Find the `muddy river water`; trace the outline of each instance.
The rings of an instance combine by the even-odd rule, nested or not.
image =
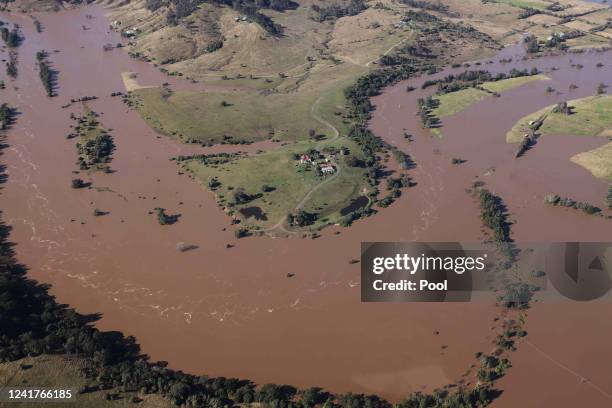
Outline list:
[[[117,33],[109,32],[102,8],[95,7],[37,16],[45,30],[37,34],[30,16],[2,15],[1,20],[19,23],[26,38],[19,48],[19,77],[8,82],[1,96],[20,113],[1,154],[8,176],[0,195],[4,221],[11,225],[18,259],[29,267],[31,277],[52,285],[52,294],[84,313],[102,312],[98,327],[136,336],[144,351],[156,359],[169,361],[169,366],[198,374],[249,378],[259,383],[271,382],[323,387],[332,391],[376,393],[395,400],[410,392],[455,382],[473,362],[473,352],[489,350],[493,335],[491,325],[497,309],[491,304],[360,304],[359,265],[349,261],[359,258],[361,241],[459,240],[476,241],[483,239],[477,206],[465,190],[477,176],[504,199],[514,220],[513,233],[516,240],[612,240],[612,229],[599,218],[543,206],[543,195],[552,192],[586,201],[601,202],[607,185],[567,159],[573,154],[601,145],[596,138],[543,138],[522,160],[512,159],[517,147],[504,144],[504,133],[524,114],[567,98],[568,83],[579,85],[571,97],[591,95],[599,82],[610,77],[611,54],[590,53],[524,62],[519,66],[558,67],[550,81],[529,85],[476,105],[445,122],[444,140],[431,139],[417,124],[415,97],[422,91],[406,94],[407,82],[392,87],[374,100],[377,107],[371,125],[377,135],[411,153],[418,166],[412,173],[417,184],[394,205],[348,229],[327,229],[319,240],[258,238],[236,240],[227,218],[201,186],[180,172],[170,157],[204,150],[158,135],[110,92],[124,91],[121,72],[138,72],[142,84],[172,83],[177,87],[199,86],[163,76],[151,65],[129,58],[123,50],[103,51],[103,44],[120,42]],[[75,141],[64,138],[70,131],[70,112],[79,113],[79,105],[62,109],[69,99],[97,95],[91,106],[114,137],[116,146],[110,174],[77,175]],[[581,326],[582,334],[593,335],[591,349],[611,357],[601,337],[610,339],[610,305],[591,309],[584,308],[599,325]],[[47,99],[35,69],[35,53],[42,49],[50,51],[49,59],[59,72],[59,96]],[[601,358],[587,367],[593,380],[611,392],[612,384]],[[160,226],[152,209],[163,206],[171,214],[181,213],[180,221],[171,226]],[[532,341],[547,344],[549,330],[535,325],[529,334]],[[92,182],[97,189],[72,189],[69,181],[77,176]],[[464,166],[452,166],[449,158],[458,156],[469,160]],[[543,326],[555,325],[553,317],[542,311]],[[199,248],[184,253],[176,249],[182,242]],[[582,72],[570,67],[570,58],[585,65]],[[505,71],[515,66],[494,64],[485,68]],[[544,93],[548,84],[564,92],[560,95]],[[403,128],[416,135],[411,143],[403,139]],[[569,363],[582,364],[583,357],[578,351]],[[507,48],[502,55],[519,53],[519,48]],[[573,333],[571,321],[563,320],[568,333]],[[95,218],[94,208],[110,212]],[[522,377],[506,378],[520,386]],[[585,388],[585,398],[599,398]],[[582,320],[573,307],[574,321]],[[593,67],[599,61],[606,63],[604,68]]]

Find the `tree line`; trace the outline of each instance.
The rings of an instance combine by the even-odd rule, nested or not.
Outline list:
[[[8,129],[8,128],[12,122],[14,115],[14,109],[9,106],[8,104],[4,103],[3,102],[0,106],[0,130],[4,130]]]
[[[323,7],[316,4],[311,5],[311,8],[315,13],[313,20],[320,22],[328,20],[334,20],[343,17],[356,15],[367,9],[368,7],[364,0],[351,0],[344,4],[333,3]]]
[[[36,59],[38,63],[39,72],[39,76],[47,93],[48,96],[51,97],[55,96],[54,90],[54,86],[56,77],[56,73],[51,67],[49,62],[47,58],[48,54],[43,50],[36,53]]]
[[[481,217],[486,226],[492,230],[495,241],[500,242],[510,242],[510,233],[509,224],[506,219],[505,208],[499,196],[496,196],[486,189],[481,189],[479,192],[479,197],[481,212]]]
[[[464,89],[481,85],[486,82],[495,82],[507,79],[521,77],[538,75],[541,72],[535,67],[530,70],[525,69],[521,70],[514,68],[507,73],[501,73],[493,74],[485,70],[467,70],[459,74],[450,74],[443,78],[432,80],[428,80],[423,83],[422,89],[437,85],[436,94],[443,94],[455,92]]]
[[[558,195],[554,194],[552,195],[547,195],[544,200],[546,204],[565,207],[572,208],[583,211],[585,213],[590,215],[598,213],[602,210],[601,209],[587,202],[577,201],[567,197],[562,197]]]

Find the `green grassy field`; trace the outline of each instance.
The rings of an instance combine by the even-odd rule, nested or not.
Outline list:
[[[81,372],[88,364],[86,360],[75,357],[48,355],[35,357],[29,357],[12,362],[0,364],[0,383],[4,386],[37,387],[69,388],[78,390],[87,385],[94,385]],[[157,395],[139,395],[135,393],[126,393],[115,390],[106,390],[77,394],[75,402],[53,403],[48,402],[16,403],[7,404],[0,403],[0,406],[13,407],[59,407],[72,406],[82,408],[132,407],[155,408],[164,408],[173,406],[169,401]],[[118,399],[110,401],[106,399],[106,394],[118,394]],[[133,402],[134,397],[138,398],[137,402]]]
[[[307,137],[309,128],[319,132],[325,132],[324,128],[314,121],[307,113],[316,99],[315,95],[294,100],[285,95],[271,95],[264,97],[256,94],[246,95],[182,91],[173,93],[170,97],[165,97],[162,88],[138,89],[135,93],[141,104],[137,109],[149,124],[161,132],[184,141],[195,141],[205,143],[220,143],[225,136],[230,136],[235,140],[257,141],[273,138],[283,140],[299,140]]]
[[[346,166],[341,157],[334,161],[339,169],[339,175],[318,176],[313,166],[298,163],[294,156],[306,153],[315,148],[320,151],[330,148],[347,147],[356,158],[362,158],[359,147],[345,137],[334,140],[316,142],[310,141],[303,141],[258,154],[246,155],[217,166],[207,165],[196,159],[182,162],[183,167],[190,172],[207,188],[211,179],[216,178],[221,184],[215,191],[219,205],[226,206],[234,201],[234,192],[241,190],[252,196],[261,195],[248,203],[230,206],[233,213],[243,220],[244,224],[265,229],[273,227],[297,207],[314,187],[322,183],[321,187],[316,189],[304,203],[302,208],[307,211],[320,214],[313,228],[336,222],[341,218],[339,211],[360,194],[365,189],[365,169]],[[266,219],[246,218],[238,210],[251,207],[259,207]],[[274,187],[273,191],[265,192],[263,186]]]
[[[308,143],[304,142],[275,150],[249,156],[235,160],[217,167],[207,166],[194,159],[185,163],[186,167],[204,186],[208,186],[208,182],[215,177],[222,185],[215,191],[219,204],[226,205],[232,201],[233,193],[240,188],[250,195],[261,193],[261,197],[244,205],[232,207],[238,213],[239,208],[256,207],[261,208],[266,220],[249,219],[244,221],[248,224],[257,225],[263,228],[271,227],[290,212],[306,193],[319,182],[313,171],[306,171],[304,166],[298,166],[293,158],[293,154],[307,151]],[[274,191],[268,192],[263,192],[263,185],[274,187]]]
[[[442,118],[454,115],[461,112],[471,105],[491,95],[490,94],[480,89],[474,88],[468,88],[460,91],[444,94],[435,98],[439,101],[439,106],[431,112],[433,115],[439,118]]]
[[[516,7],[523,8],[544,9],[552,3],[538,0],[490,0],[488,1],[494,3],[507,4]]]
[[[506,79],[499,81],[485,82],[478,88],[469,88],[441,95],[436,98],[440,103],[438,107],[432,111],[433,115],[440,118],[451,116],[461,112],[473,104],[489,96],[493,93],[502,93],[524,85],[533,81],[548,80],[549,78],[543,75],[528,76]]]
[[[290,81],[292,87],[278,92],[270,92],[264,95],[258,91],[248,92],[221,92],[183,91],[169,92],[163,88],[145,88],[132,91],[131,97],[138,111],[148,124],[162,133],[176,138],[182,141],[191,141],[201,143],[220,143],[225,136],[231,136],[234,141],[254,141],[270,139],[295,141],[307,139],[311,129],[317,133],[330,135],[330,130],[312,117],[311,110],[315,102],[321,98],[320,110],[327,119],[342,127],[342,123],[335,118],[334,112],[342,111],[345,104],[343,91],[365,68],[347,64],[336,66],[325,66],[312,73],[302,82]],[[286,81],[282,86],[289,87]]]
[[[596,149],[578,154],[572,157],[571,161],[582,166],[591,172],[594,177],[612,180],[612,142],[604,145]]]
[[[538,131],[541,135],[550,135],[559,134],[579,136],[596,136],[600,135],[604,136],[609,135],[612,127],[612,97],[608,95],[596,96],[570,101],[568,101],[568,105],[573,108],[573,114],[569,115],[565,115],[560,113],[552,113],[553,106],[549,106],[520,119],[506,135],[506,141],[510,143],[520,142],[528,128],[530,121],[534,121],[543,116],[546,115],[544,122]]]

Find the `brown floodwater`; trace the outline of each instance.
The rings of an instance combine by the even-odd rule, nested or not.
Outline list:
[[[248,378],[260,383],[271,382],[323,387],[332,391],[376,393],[397,400],[410,392],[456,382],[473,361],[474,352],[488,350],[495,334],[490,329],[496,310],[492,304],[366,304],[360,302],[359,265],[348,262],[359,258],[361,241],[460,240],[479,241],[482,237],[478,208],[465,190],[477,175],[503,197],[517,223],[513,228],[515,239],[612,239],[610,226],[572,211],[543,207],[542,198],[549,191],[599,203],[604,196],[605,184],[565,159],[586,146],[566,137],[563,142],[541,140],[520,162],[511,158],[516,147],[504,145],[503,134],[521,115],[564,98],[560,95],[545,95],[545,83],[522,88],[447,120],[444,140],[432,139],[419,129],[413,112],[416,96],[405,93],[405,82],[377,97],[372,128],[386,140],[409,151],[419,166],[411,174],[418,183],[392,206],[348,229],[328,228],[318,240],[262,237],[236,240],[228,218],[215,203],[212,195],[183,173],[170,157],[212,150],[178,143],[151,130],[141,118],[109,93],[124,90],[121,72],[138,72],[138,81],[145,86],[168,82],[178,88],[206,90],[206,86],[166,77],[149,64],[131,59],[123,50],[102,51],[103,44],[120,42],[116,33],[110,32],[101,7],[93,7],[37,16],[46,30],[36,34],[30,16],[5,14],[0,18],[21,24],[26,39],[19,49],[19,78],[8,82],[2,97],[20,110],[17,122],[9,134],[2,158],[9,174],[1,195],[4,220],[11,225],[18,259],[29,266],[31,277],[53,285],[52,294],[84,313],[102,312],[98,327],[136,336],[144,352],[179,369],[198,374]],[[79,105],[61,109],[69,99],[94,95],[100,98],[90,103],[116,143],[110,174],[77,174],[75,141],[64,138],[70,131],[70,112],[79,113]],[[581,86],[571,96],[590,95],[609,70],[610,54],[585,54],[571,57],[585,60],[583,73],[592,72],[592,79],[567,67],[563,59],[545,61],[563,68],[552,75],[560,90],[565,77]],[[47,99],[35,68],[35,52],[54,49],[49,58],[59,73],[59,96]],[[168,214],[182,214],[173,226],[159,226],[153,208],[165,207]],[[69,181],[77,176],[92,182],[97,189],[72,189]],[[216,146],[213,151],[248,150],[264,146]],[[463,166],[450,166],[451,156],[469,159]],[[410,144],[402,136],[404,126],[416,136]],[[591,66],[601,59],[609,62],[600,72]],[[178,250],[184,244],[199,247],[186,253]],[[599,141],[583,139],[588,146],[598,146]],[[110,214],[95,218],[95,208]]]
[[[442,138],[432,138],[427,130],[420,129],[415,100],[433,91],[423,91],[419,87],[426,78],[408,80],[389,88],[374,100],[375,110],[370,127],[384,139],[410,153],[418,166],[411,174],[418,185],[408,195],[412,200],[408,217],[414,219],[420,209],[429,221],[419,232],[418,238],[437,239],[446,227],[467,222],[474,227],[474,201],[465,191],[475,179],[485,182],[488,188],[503,198],[512,221],[512,237],[519,242],[595,241],[611,242],[612,238],[611,220],[586,215],[574,210],[550,207],[544,204],[544,195],[553,193],[602,206],[610,182],[594,178],[586,169],[571,162],[570,158],[577,153],[592,149],[609,142],[607,138],[560,135],[540,137],[535,146],[520,159],[516,159],[517,144],[505,144],[505,134],[517,120],[527,114],[558,102],[593,95],[598,84],[611,78],[612,53],[589,52],[523,61],[522,46],[511,46],[503,50],[490,64],[472,65],[471,69],[485,69],[495,72],[537,67],[550,77],[551,81],[538,81],[505,93],[499,98],[488,98],[471,106],[460,114],[443,119]],[[612,305],[608,301],[571,303],[548,299],[535,305],[528,314],[526,330],[530,333],[511,357],[513,369],[498,383],[504,394],[493,405],[501,407],[537,407],[610,406],[612,398],[611,352],[609,346],[612,336]],[[473,230],[467,229],[452,237],[468,239],[476,237]],[[445,70],[433,77],[440,77],[466,68]],[[450,161],[457,156],[468,161],[454,166]],[[501,58],[513,58],[513,63],[498,63]],[[407,94],[406,86],[413,86],[418,89]],[[404,138],[405,132],[413,135],[412,142]],[[546,93],[548,85],[559,92]],[[577,90],[568,90],[571,83],[578,85]],[[574,64],[583,64],[583,69],[577,69]],[[598,61],[606,65],[597,69]]]

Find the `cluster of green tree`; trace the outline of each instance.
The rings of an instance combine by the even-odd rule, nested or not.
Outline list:
[[[495,241],[499,243],[511,242],[510,233],[510,229],[504,205],[500,197],[496,196],[486,189],[480,189],[479,194],[481,213],[481,217],[485,225],[492,230]]]
[[[408,6],[421,9],[434,11],[443,13],[447,13],[449,8],[448,6],[442,3],[438,0],[437,2],[432,1],[416,0],[401,0],[400,2]]]
[[[559,103],[553,108],[552,112],[555,113],[567,115],[571,115],[573,112],[571,107],[565,101]]]
[[[490,355],[485,355],[480,353],[479,360],[480,366],[477,371],[477,377],[481,383],[490,383],[497,379],[503,377],[507,368],[511,367],[510,361],[506,358],[500,358]]]
[[[8,76],[13,78],[17,77],[18,73],[17,62],[17,54],[14,52],[10,52],[9,55],[9,61],[6,62],[6,72]]]
[[[98,99],[98,97],[96,96],[82,96],[84,97],[76,98],[72,98],[70,99],[70,103],[73,104],[79,102],[85,102]],[[121,92],[117,92],[116,94],[115,92],[115,96],[123,94]],[[112,93],[111,96],[113,96]]]
[[[382,151],[386,144],[364,125],[356,125],[351,128],[349,132],[349,137],[353,139],[361,148],[365,157],[364,162],[366,167],[372,169],[375,173],[379,167],[378,158],[376,153]]]
[[[97,113],[88,109],[86,115],[78,117],[71,113],[71,118],[77,121],[77,125],[74,128],[75,134],[82,139],[76,145],[79,155],[79,159],[80,168],[84,170],[88,169],[92,166],[105,164],[110,162],[115,146],[112,137],[101,127],[100,123],[97,119]]]
[[[546,14],[557,17],[554,13],[562,11],[566,9],[569,5],[563,5],[558,2],[553,2],[542,9],[537,9],[530,7],[526,3],[522,4],[518,3],[516,5],[522,9],[518,17],[520,19],[525,19],[538,14]],[[490,0],[482,0],[483,4],[492,1]],[[568,21],[566,21],[560,23],[562,24]]]
[[[40,51],[36,53],[36,58],[38,62],[39,72],[39,76],[47,93],[48,97],[52,97],[55,95],[54,90],[54,86],[56,78],[56,71],[52,70],[50,65],[47,59],[47,53],[44,51]]]
[[[17,77],[17,54],[14,52],[10,52],[9,55],[9,59],[6,63],[6,75],[11,76],[9,77],[13,78]]]
[[[163,7],[167,8],[166,15],[167,24],[176,25],[184,18],[190,16],[193,12],[197,10],[198,6],[205,3],[228,6],[239,12],[244,14],[251,20],[262,26],[265,30],[274,35],[280,35],[283,31],[282,26],[276,23],[269,17],[259,12],[260,9],[272,9],[278,11],[282,11],[296,8],[298,4],[290,0],[146,0],[145,5],[148,10],[155,11]]]
[[[173,159],[179,163],[181,162],[194,160],[203,165],[213,168],[217,168],[221,165],[229,163],[237,159],[245,156],[247,154],[241,152],[233,153],[222,152],[222,153],[203,154],[189,155],[188,156],[180,155]]]
[[[21,41],[21,37],[20,35],[19,28],[16,24],[11,31],[8,27],[0,27],[0,35],[2,39],[5,43],[7,47],[12,48],[18,47]]]
[[[290,227],[303,227],[314,224],[317,218],[317,213],[310,213],[306,211],[300,209],[300,210],[294,212],[287,215],[287,222]]]
[[[281,12],[287,10],[293,10],[300,6],[297,2],[290,0],[256,0],[256,4],[257,4],[259,8],[265,8],[270,9]]]
[[[229,204],[234,205],[241,205],[246,204],[256,199],[260,198],[263,194],[261,193],[254,194],[250,194],[246,193],[243,189],[240,188],[235,191],[234,190],[232,202]]]
[[[534,293],[538,288],[525,282],[513,282],[506,285],[502,294],[498,298],[502,306],[509,309],[525,309],[529,307],[531,299],[533,298]]]
[[[109,214],[109,212],[101,210],[96,208],[96,209],[93,210],[93,215],[96,217],[103,216]]]
[[[570,39],[580,37],[585,35],[582,31],[576,30],[572,30],[574,31],[565,32],[558,34],[559,33],[554,33],[548,37],[545,41],[540,42],[534,35],[527,36],[524,40],[527,48],[527,52],[534,54],[542,51],[542,47],[559,49],[560,50],[564,50],[568,48],[566,41]]]
[[[410,77],[418,72],[418,68],[410,64],[402,64],[373,71],[358,78],[356,82],[345,90],[345,96],[351,107],[350,117],[361,123],[365,123],[370,118],[370,114],[373,109],[370,98],[379,94],[381,90],[385,87]]]
[[[247,228],[238,228],[234,233],[236,238],[239,239],[253,235],[252,234],[252,232]]]
[[[81,169],[87,169],[92,165],[108,163],[110,162],[112,153],[114,149],[113,137],[106,133],[101,133],[92,138],[77,144],[77,148],[79,155],[79,160]]]
[[[218,39],[208,43],[208,45],[206,47],[206,52],[211,53],[217,50],[222,48],[224,44],[222,39]]]
[[[524,8],[519,14],[518,18],[521,19],[526,19],[534,15],[541,14],[541,12],[540,10],[528,7],[526,8]]]
[[[413,186],[411,180],[407,175],[402,175],[397,178],[390,177],[386,179],[386,187],[389,192],[386,196],[381,199],[378,204],[384,208],[390,206],[396,199],[400,197],[402,193],[401,188],[409,187]]]
[[[418,98],[417,103],[419,110],[419,117],[421,121],[423,128],[434,128],[440,126],[440,120],[436,116],[432,115],[432,110],[439,106],[439,100],[434,98],[430,95],[425,98]]]
[[[534,35],[531,35],[524,38],[524,42],[525,42],[527,48],[527,52],[533,54],[537,53],[541,50],[540,49],[539,43],[537,39]]]
[[[465,387],[461,387],[453,391],[437,389],[430,394],[425,394],[421,392],[415,392],[395,406],[398,408],[463,408],[486,407],[499,395],[499,391],[493,389],[488,385],[478,385],[471,389]]]
[[[591,33],[595,33],[607,30],[607,29],[612,28],[612,22],[611,20],[607,20],[604,24],[599,25],[589,29],[589,30]]]
[[[352,155],[348,155],[344,157],[344,164],[349,167],[354,167],[365,168],[366,166],[365,162],[362,160]]]
[[[78,189],[87,187],[91,184],[89,183],[88,183],[79,178],[75,178],[77,179],[72,179],[71,183],[71,187],[75,189]]]
[[[316,13],[313,17],[314,21],[322,22],[328,20],[334,20],[341,17],[357,15],[368,8],[368,6],[364,0],[350,0],[346,3],[342,4],[334,3],[324,7],[314,4],[310,8]]]
[[[407,175],[403,174],[401,176],[397,177],[396,178],[392,177],[387,178],[386,183],[387,190],[391,191],[396,190],[398,190],[402,188],[411,187],[412,185],[411,179],[407,176]]]
[[[371,201],[370,199],[367,205],[354,211],[352,211],[341,219],[339,223],[341,226],[346,227],[350,226],[355,221],[359,219],[367,217],[376,213],[376,211],[371,206]]]
[[[439,56],[433,52],[433,50],[422,41],[417,40],[414,44],[410,44],[400,48],[397,52],[382,56],[379,61],[379,64],[383,66],[392,66],[406,64],[411,64],[418,65],[423,58],[430,59],[434,59]]]
[[[397,65],[418,65],[420,62],[417,56],[412,54],[418,49],[411,46],[402,49],[402,52],[398,52],[391,54],[383,55],[377,62],[384,67],[389,67]],[[430,53],[429,57],[433,57]]]
[[[379,200],[378,205],[383,208],[389,207],[395,200],[397,198],[402,195],[400,190],[393,190],[393,191],[381,199]]]
[[[571,208],[577,209],[582,211],[590,215],[600,213],[601,209],[587,202],[576,201],[570,198],[565,197],[561,197],[558,195],[547,195],[544,200],[546,204]]]
[[[8,104],[4,103],[3,102],[0,106],[0,130],[4,130],[10,127],[11,124],[15,113],[14,109],[9,106]]]
[[[180,217],[180,214],[175,214],[171,215],[166,213],[164,208],[156,208],[157,214],[158,223],[161,225],[171,225],[177,222]]]
[[[401,169],[406,170],[413,169],[416,165],[410,155],[397,148],[393,148],[393,153],[395,158]]]
[[[213,191],[217,190],[222,184],[216,177],[212,177],[208,182],[207,184],[210,190]]]
[[[606,93],[607,84],[606,86],[604,83],[600,83],[597,88],[596,91],[597,95],[602,95]]]

